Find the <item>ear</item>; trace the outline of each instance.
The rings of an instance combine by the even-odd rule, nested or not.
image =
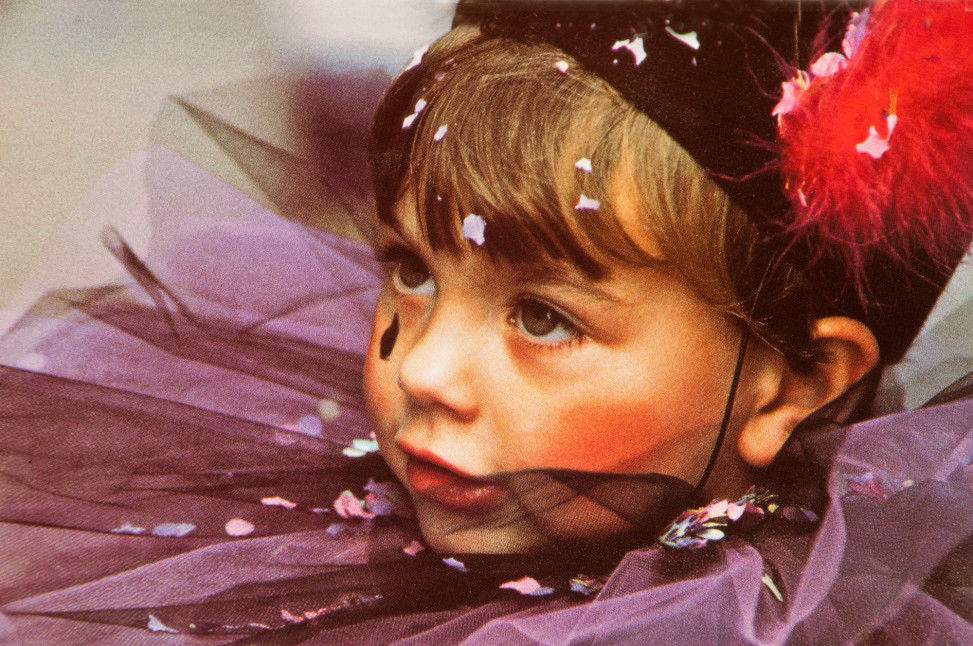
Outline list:
[[[795,371],[778,353],[775,360],[766,362],[759,367],[755,376],[757,393],[750,415],[741,428],[737,440],[738,452],[746,463],[754,467],[763,467],[770,463],[798,424],[814,411],[836,398],[862,377],[877,364],[879,353],[878,344],[871,330],[859,321],[846,317],[829,317],[816,320],[811,329],[811,337],[820,350],[824,359],[814,365],[809,373]]]

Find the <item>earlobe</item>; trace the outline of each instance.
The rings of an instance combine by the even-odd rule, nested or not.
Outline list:
[[[750,414],[740,430],[737,440],[737,449],[742,459],[752,467],[765,467],[772,461],[798,424],[813,412],[839,396],[871,370],[878,363],[879,351],[877,341],[869,328],[859,321],[846,317],[827,317],[816,320],[812,327],[811,336],[824,358],[809,372],[796,371],[781,358],[764,366],[762,371],[757,375],[756,398]]]

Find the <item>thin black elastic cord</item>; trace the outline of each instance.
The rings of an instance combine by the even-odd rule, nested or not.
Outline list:
[[[744,328],[741,336],[741,340],[735,367],[718,435],[707,465],[696,487],[697,492],[701,491],[709,476],[715,464],[727,430],[742,369],[745,352],[749,338],[749,328]]]

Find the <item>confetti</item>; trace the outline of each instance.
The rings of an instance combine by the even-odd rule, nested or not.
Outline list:
[[[467,572],[468,570],[464,563],[452,557],[442,558],[442,562],[448,566],[457,570],[461,572]]]
[[[770,574],[765,573],[761,579],[762,583],[769,589],[772,594],[779,602],[783,602],[783,597],[780,591]]]
[[[816,77],[829,77],[846,68],[848,61],[844,55],[836,52],[827,52],[815,60],[810,67],[811,73]]]
[[[159,537],[182,537],[187,535],[196,529],[196,526],[190,523],[164,523],[156,526],[152,529],[152,534]]]
[[[409,63],[402,71],[403,72],[410,70],[418,66],[421,62],[424,56],[428,51],[430,45],[426,45],[416,50],[413,54],[412,58]]]
[[[297,507],[297,504],[291,501],[278,496],[274,496],[270,497],[265,497],[261,499],[261,504],[268,506],[279,506],[288,509],[293,509]]]
[[[341,451],[345,456],[355,458],[361,457],[368,454],[377,452],[379,448],[377,441],[373,437],[366,439],[353,439],[351,447],[346,447]]]
[[[175,629],[168,626],[157,617],[150,614],[148,618],[147,628],[153,632],[162,632],[174,634],[178,634],[178,630]]]
[[[620,40],[615,42],[612,47],[612,51],[616,51],[623,48],[631,52],[634,57],[636,67],[644,61],[647,56],[644,48],[644,44],[642,36],[634,36],[626,40]]]
[[[110,529],[111,533],[120,534],[131,534],[135,535],[144,533],[147,528],[132,525],[132,524],[127,522],[122,525],[111,530]]]
[[[319,416],[325,421],[330,422],[338,418],[340,414],[340,406],[335,400],[326,398],[319,402],[317,411]]]
[[[594,578],[583,574],[579,574],[571,579],[569,583],[571,591],[585,596],[589,596],[598,592],[603,588],[606,580],[604,577]]]
[[[538,581],[529,576],[525,576],[520,579],[499,584],[499,588],[513,590],[527,596],[543,596],[553,594],[554,590],[549,587],[544,587],[540,585]]]
[[[333,507],[338,514],[343,518],[359,518],[370,519],[375,517],[375,514],[367,510],[363,501],[359,499],[349,490],[345,490],[334,500]]]
[[[855,146],[856,151],[860,153],[867,154],[874,159],[879,159],[890,149],[889,140],[896,125],[897,121],[896,115],[889,115],[887,118],[887,125],[888,133],[885,137],[881,137],[874,126],[869,126],[869,133],[866,139]]]
[[[553,65],[561,74],[566,74],[569,69],[569,65],[567,61],[562,60],[557,62]]]
[[[772,116],[782,116],[787,114],[795,108],[802,93],[808,86],[810,82],[810,77],[805,71],[799,71],[797,77],[781,84],[782,90],[782,97],[772,111]]]
[[[287,610],[282,608],[280,612],[282,619],[291,623],[301,623],[307,620],[302,616],[295,615]]]
[[[464,218],[462,226],[463,234],[464,238],[470,240],[478,245],[484,244],[485,240],[484,236],[486,224],[485,220],[481,216],[474,214],[470,214]]]
[[[575,168],[584,172],[588,173],[592,173],[592,163],[590,159],[585,157],[581,157],[575,164]]]
[[[225,523],[225,530],[228,535],[233,536],[245,536],[254,532],[255,526],[251,523],[243,519],[238,518],[234,518]]]
[[[448,130],[448,124],[443,124],[438,128],[433,137],[434,141],[438,142],[442,140],[445,136]]]
[[[323,427],[321,419],[315,415],[304,415],[297,421],[296,429],[299,433],[310,436],[321,436],[322,434]]]
[[[588,197],[583,194],[581,194],[578,202],[575,207],[576,210],[596,210],[600,208],[600,201]]]
[[[414,112],[403,119],[402,129],[408,129],[418,117],[420,112],[427,106],[427,102],[424,98],[420,98],[415,105]]]
[[[419,552],[424,550],[425,548],[419,541],[413,540],[410,544],[401,550],[406,554],[415,557]]]
[[[700,46],[697,33],[693,31],[682,33],[676,31],[669,26],[665,27],[665,31],[673,37],[683,43],[695,50],[699,50]]]

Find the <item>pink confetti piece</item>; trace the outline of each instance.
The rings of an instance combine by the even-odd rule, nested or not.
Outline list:
[[[154,536],[163,537],[171,537],[175,538],[184,537],[196,529],[196,525],[189,523],[162,523],[154,527],[151,532]]]
[[[565,74],[569,71],[569,65],[567,61],[562,60],[555,62],[554,66],[560,73]]]
[[[179,631],[167,625],[154,615],[148,615],[147,629],[153,632],[161,632],[173,634],[178,634]]]
[[[640,66],[647,56],[644,47],[643,37],[638,35],[626,40],[619,40],[614,43],[612,47],[612,51],[616,51],[623,48],[629,51],[633,56],[635,60],[635,65]]]
[[[402,129],[408,129],[418,117],[422,110],[427,106],[427,102],[424,98],[420,98],[416,104],[413,113],[407,116],[403,120]]]
[[[551,588],[541,586],[537,580],[529,576],[525,576],[520,579],[499,584],[499,588],[513,590],[523,595],[530,596],[543,596],[551,594],[555,591]]]
[[[747,504],[729,503],[727,507],[726,514],[727,518],[731,521],[736,521],[742,516],[747,507]]]
[[[592,173],[592,163],[590,159],[585,157],[581,157],[575,164],[575,168],[584,172],[588,173]]]
[[[881,137],[874,126],[870,126],[868,137],[863,141],[855,145],[856,152],[867,154],[874,159],[880,159],[890,148],[887,137]]]
[[[470,214],[463,219],[462,229],[464,238],[470,240],[480,246],[485,243],[485,232],[486,222],[481,216],[474,214]]]
[[[438,128],[433,137],[434,141],[438,142],[442,140],[446,135],[448,130],[448,124],[443,124]]]
[[[596,210],[600,208],[600,201],[596,199],[590,198],[581,193],[578,203],[574,206],[576,210]]]
[[[307,620],[302,616],[296,615],[287,610],[288,609],[281,608],[280,614],[282,619],[291,623],[301,623]]]
[[[428,51],[430,45],[426,45],[413,52],[412,58],[409,63],[402,71],[403,72],[410,70],[418,66],[421,62],[424,56]]]
[[[419,552],[424,550],[425,548],[419,541],[413,540],[410,544],[401,550],[406,554],[415,557]]]
[[[111,530],[110,529],[111,533],[120,534],[129,534],[136,535],[144,533],[147,528],[132,525],[132,524],[127,522],[122,525]]]
[[[364,502],[356,497],[350,490],[345,490],[336,498],[333,504],[333,509],[343,518],[357,518],[370,519],[375,517],[375,514],[366,510]]]
[[[685,44],[694,50],[698,50],[700,46],[697,33],[693,31],[682,33],[676,31],[669,26],[664,29],[667,33],[677,40]]]
[[[297,421],[296,429],[299,433],[310,436],[319,437],[322,435],[323,427],[322,420],[316,415],[304,415]]]
[[[340,415],[341,410],[337,401],[326,398],[319,401],[317,411],[318,415],[323,421],[330,422],[336,420]]]
[[[464,563],[458,560],[453,557],[442,558],[442,562],[446,565],[461,572],[467,572],[468,570]]]
[[[297,507],[297,504],[284,498],[277,496],[270,497],[265,497],[261,499],[261,504],[268,506],[279,506],[288,509],[293,509]]]
[[[225,531],[230,536],[245,536],[255,532],[255,525],[243,519],[237,518],[233,518],[225,523]]]
[[[847,59],[843,54],[835,52],[827,52],[816,59],[810,67],[811,73],[816,77],[829,77],[846,68],[848,63]]]
[[[806,72],[799,71],[797,77],[781,84],[783,95],[772,111],[772,116],[782,116],[788,114],[796,107],[800,97],[809,84],[809,78]]]

